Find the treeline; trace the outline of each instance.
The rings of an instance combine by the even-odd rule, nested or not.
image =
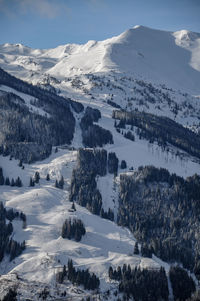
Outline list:
[[[81,240],[82,236],[84,236],[86,232],[86,231],[85,227],[83,223],[80,219],[76,219],[70,220],[72,219],[66,219],[64,223],[63,224],[61,234],[62,238],[73,239],[78,242]]]
[[[124,264],[122,268],[119,266],[115,271],[111,266],[108,272],[110,280],[115,280],[119,281],[119,292],[123,292],[127,299],[132,298],[135,300],[145,301],[150,300],[148,301],[168,300],[169,291],[168,288],[168,283],[166,274],[164,268],[161,267],[160,270],[155,270],[141,269],[136,267],[132,269],[129,265]]]
[[[37,99],[34,104],[36,110],[34,111],[30,110],[23,99],[12,93],[3,92],[0,96],[0,125],[1,129],[0,146],[0,154],[7,156],[10,155],[16,159],[19,159],[26,163],[30,163],[37,160],[41,160],[50,155],[52,149],[52,145],[68,144],[72,142],[75,126],[75,119],[70,109],[70,105],[66,100],[54,95],[51,98],[51,93],[45,90],[39,89],[39,91],[32,86],[28,84],[11,77],[9,82],[1,80],[3,70],[0,69],[0,83],[6,84],[10,87],[13,87],[19,91],[32,95],[38,92]],[[41,108],[46,114],[46,115],[38,113]]]
[[[200,176],[196,175],[187,178],[186,180],[174,174],[170,174],[167,170],[162,168],[158,169],[152,166],[141,167],[131,176],[124,174],[120,176],[120,188],[118,218],[118,224],[128,227],[134,234],[137,239],[141,242],[141,251],[142,255],[151,257],[153,253],[165,261],[182,263],[184,267],[194,272],[199,280],[200,278],[200,223],[199,219],[200,209]]]
[[[128,112],[115,110],[113,113],[113,119],[118,119],[122,122],[118,126],[124,125],[126,124],[130,125],[135,126],[140,129],[138,133],[140,137],[144,138],[151,142],[157,141],[159,145],[164,146],[164,147],[169,143],[196,157],[200,158],[200,136],[187,128],[186,128],[169,118],[165,117],[157,116],[149,113],[136,111]]]
[[[92,123],[95,122],[99,122],[97,121],[101,118],[101,114],[98,109],[94,109],[90,107],[87,107],[85,111],[84,115],[81,120],[80,125],[82,132],[82,141],[84,146],[87,147],[101,147],[106,144],[110,143],[111,145],[113,142],[113,137],[110,131],[103,128],[98,125]]]
[[[67,264],[68,269],[66,271],[66,266],[64,266],[62,272],[58,273],[57,276],[57,281],[61,284],[64,280],[66,278],[74,284],[78,285],[83,285],[84,289],[90,290],[94,290],[99,288],[100,282],[99,278],[93,273],[91,274],[87,268],[86,270],[76,269],[73,265],[72,259],[71,261],[69,258],[68,262],[68,266]]]
[[[96,177],[98,175],[103,176],[107,174],[107,170],[111,173],[117,173],[118,167],[118,160],[115,154],[111,152],[107,157],[107,151],[98,149],[79,149],[77,159],[78,163],[77,168],[73,170],[72,175],[69,200],[72,202],[76,202],[80,205],[86,208],[94,214],[99,215],[101,214],[103,218],[109,218],[113,220],[114,215],[111,209],[106,213],[102,208],[102,197],[100,192],[97,188]]]
[[[10,256],[10,261],[14,259],[16,257],[20,255],[25,248],[25,241],[22,242],[24,243],[19,243],[11,238],[10,237],[13,231],[13,226],[11,221],[15,218],[19,218],[24,222],[26,222],[26,218],[25,214],[17,212],[16,211],[15,213],[13,209],[8,209],[7,211],[2,202],[0,202],[0,262],[2,261],[6,253]],[[7,220],[9,220],[9,223],[7,223]]]
[[[14,180],[13,177],[10,181],[9,177],[6,177],[6,179],[3,175],[3,170],[0,166],[0,185],[5,185],[9,186],[14,187],[14,186],[21,187],[23,186],[22,182],[19,176]]]
[[[36,98],[37,98],[38,107],[39,106],[44,108],[47,106],[47,110],[52,110],[53,114],[53,110],[60,107],[69,109],[69,104],[77,114],[84,110],[84,106],[80,103],[72,100],[72,99],[59,96],[51,91],[47,90],[48,89],[43,89],[37,85],[33,85],[13,76],[8,73],[1,68],[0,69],[0,85],[5,85],[17,90],[18,91],[32,96]],[[51,111],[47,113],[51,114]]]

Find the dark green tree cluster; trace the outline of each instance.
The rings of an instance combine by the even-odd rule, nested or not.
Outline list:
[[[75,126],[75,119],[71,111],[71,106],[79,111],[79,104],[63,98],[46,90],[41,89],[19,80],[9,75],[0,68],[0,82],[19,91],[33,96],[37,98],[37,101],[33,104],[36,108],[41,109],[47,113],[41,116],[36,110],[34,111],[29,110],[23,99],[12,93],[8,93],[6,92],[0,96],[0,108],[1,112],[0,119],[1,132],[2,134],[0,144],[0,154],[9,155],[26,163],[30,163],[37,160],[41,160],[50,155],[53,145],[69,144],[72,140]],[[80,104],[82,110],[82,105]]]
[[[37,171],[36,170],[34,177],[32,178],[31,176],[30,179],[29,186],[32,187],[36,186],[35,185],[35,184],[39,184],[40,176],[39,172]]]
[[[0,204],[0,262],[3,259],[5,254],[8,254],[10,257],[10,261],[14,259],[15,257],[20,255],[25,248],[25,240],[23,243],[19,243],[11,238],[10,237],[13,231],[13,227],[11,222],[14,218],[19,217],[22,219],[26,218],[26,217],[23,213],[19,214],[19,212],[14,212],[13,209],[6,210],[1,201]],[[7,218],[9,221],[9,223],[6,222]]]
[[[94,290],[99,288],[100,282],[99,278],[93,273],[91,274],[88,269],[84,270],[77,269],[76,271],[75,266],[74,268],[73,264],[72,260],[68,260],[68,269],[67,274],[68,280],[70,280],[73,284],[82,285],[84,286],[84,289],[90,290]]]
[[[113,221],[114,221],[114,213],[109,207],[108,212],[104,211],[103,206],[100,211],[100,216],[105,219],[107,219]]]
[[[23,81],[20,79],[13,76],[6,72],[1,68],[0,69],[0,84],[8,86],[19,91],[37,98],[36,102],[40,108],[41,107],[47,105],[51,105],[52,107],[52,111],[57,108],[58,110],[60,106],[63,109],[69,109],[70,105],[76,113],[80,113],[84,110],[84,106],[79,102],[73,101],[73,100],[69,98],[65,98],[54,93],[53,94],[51,90],[43,89],[37,85],[32,85],[27,82]]]
[[[112,174],[117,175],[118,169],[118,165],[119,161],[115,153],[116,152],[110,152],[108,155],[108,172]]]
[[[139,130],[138,134],[140,138],[143,137],[151,142],[157,141],[160,146],[166,147],[167,143],[169,143],[183,150],[196,157],[200,158],[200,136],[194,132],[169,118],[155,115],[149,113],[136,111],[128,112],[115,110],[113,113],[113,118],[120,120],[118,127],[125,128],[126,123],[127,124],[132,126],[136,126]]]
[[[111,100],[108,99],[107,102],[108,104],[115,108],[121,109],[121,106]]]
[[[125,160],[122,160],[121,163],[120,168],[122,169],[126,169],[127,168],[127,164]]]
[[[98,125],[92,123],[97,122],[101,116],[101,114],[99,110],[90,108],[91,107],[87,107],[84,115],[81,120],[80,124],[82,132],[82,137],[83,143],[85,147],[101,147],[106,144],[110,143],[111,145],[113,142],[113,137],[110,131],[103,128]]]
[[[128,131],[124,133],[124,137],[127,139],[132,140],[130,141],[135,141],[135,137],[133,133],[130,131]]]
[[[85,236],[86,231],[85,227],[83,223],[80,219],[76,219],[70,220],[72,219],[66,219],[62,227],[62,229],[61,234],[62,238],[73,239],[78,242],[78,240],[79,242],[84,234]]]
[[[182,263],[184,267],[194,272],[199,279],[200,275],[200,245],[199,241],[200,237],[200,223],[199,219],[200,209],[200,176],[195,175],[186,179],[170,173],[166,170],[162,168],[159,169],[151,166],[141,167],[131,175],[122,174],[120,177],[120,195],[119,200],[118,223],[129,228],[133,232],[135,236],[141,243],[141,255],[151,257],[153,253],[165,261],[176,262]]]
[[[184,301],[186,300],[191,297],[191,296],[195,291],[196,289],[194,281],[188,274],[185,270],[180,267],[176,266],[172,266],[170,269],[169,275],[173,291],[175,301],[176,300]]]
[[[9,288],[8,292],[6,293],[2,299],[2,301],[17,301],[17,293],[16,288]]]
[[[4,178],[3,174],[3,170],[0,166],[0,185],[5,185],[9,186],[14,187],[14,186],[21,187],[23,186],[22,182],[19,176],[18,176],[15,181],[12,177],[11,182],[9,178],[9,177]]]
[[[103,176],[107,173],[108,160],[107,159],[107,151],[103,149],[92,149],[94,150],[86,149],[79,149],[78,154],[78,163],[76,169],[73,170],[72,175],[69,200],[72,202],[76,202],[80,205],[86,208],[94,214],[99,215],[101,214],[110,219],[113,220],[113,214],[111,211],[106,213],[102,210],[102,197],[100,192],[97,188],[96,175]],[[115,154],[111,155],[114,159],[112,165],[112,171],[116,171],[116,168],[118,168],[118,160]]]
[[[128,267],[125,263],[121,269],[120,265],[115,271],[111,266],[109,269],[108,273],[111,280],[119,281],[119,291],[124,293],[128,299],[131,297],[135,300],[144,301],[148,301],[168,300],[169,291],[168,290],[168,283],[166,274],[164,268],[161,267],[160,270],[155,270],[141,269],[136,267],[132,270],[129,264]]]
[[[134,254],[137,255],[139,254],[139,249],[138,242],[135,242],[134,250]]]
[[[56,188],[63,189],[64,185],[64,178],[62,175],[59,181],[56,179],[55,186]]]

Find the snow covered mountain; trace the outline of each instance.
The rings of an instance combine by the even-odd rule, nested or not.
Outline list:
[[[0,165],[4,179],[3,186],[0,169],[0,199],[7,210],[12,208],[26,215],[26,225],[17,217],[10,220],[7,213],[5,223],[13,222],[13,230],[10,237],[19,243],[26,242],[26,249],[10,262],[8,251],[0,262],[1,284],[1,295],[4,296],[10,288],[16,287],[19,300],[40,300],[46,295],[47,300],[74,298],[76,300],[93,296],[97,300],[116,300],[123,295],[117,293],[119,281],[108,276],[108,270],[111,265],[115,269],[125,263],[131,266],[156,271],[163,266],[166,272],[170,299],[174,297],[170,275],[170,261],[180,262],[197,275],[191,274],[197,283],[199,275],[197,255],[200,249],[198,242],[198,221],[194,212],[198,212],[199,191],[200,151],[200,34],[183,30],[172,33],[140,26],[136,26],[117,36],[100,42],[90,41],[84,45],[68,44],[51,49],[32,49],[20,44],[5,44],[0,46],[0,124],[1,128],[0,143]],[[137,211],[141,219],[136,224],[131,215],[132,204],[141,192],[142,196],[140,206],[144,202],[143,211],[149,214],[146,203],[152,202],[149,227],[156,227],[154,206],[158,200],[161,220],[163,212],[170,212],[169,216],[164,214],[163,219],[167,226],[159,242],[163,249],[179,248],[179,254],[187,254],[183,258],[157,250],[157,245],[149,233],[149,241],[145,236],[148,230],[138,206]],[[99,277],[100,281],[99,291],[91,291],[75,285],[68,278],[60,283],[56,279],[71,258],[76,269],[88,269]],[[86,233],[80,241],[63,238],[61,232],[64,221],[70,219],[81,219],[86,229]],[[146,241],[163,261],[154,255],[150,259],[143,245]],[[23,186],[12,185],[11,179],[21,178]],[[136,241],[135,234],[139,241],[139,254],[133,254]],[[191,268],[187,261],[194,256],[196,261]],[[32,186],[31,178],[34,183],[37,172],[41,179]],[[60,181],[63,177],[65,189],[59,189]],[[126,195],[122,189],[132,189],[132,184],[135,188]],[[183,215],[185,220],[183,232],[180,225]],[[185,198],[192,204],[185,209]],[[140,168],[148,165],[155,166],[155,170],[151,168]],[[72,201],[75,201],[76,211],[72,210]],[[176,246],[170,241],[176,237]],[[87,147],[82,154],[79,148]],[[193,250],[188,242],[193,240]],[[10,77],[3,69],[16,77]]]
[[[179,89],[196,94],[200,93],[199,87],[200,77],[200,34],[183,30],[175,32],[169,32],[156,30],[141,26],[137,26],[126,31],[120,35],[100,42],[94,41],[90,41],[84,45],[68,44],[51,49],[44,50],[34,49],[18,44],[7,44],[1,45],[0,50],[1,57],[0,62],[2,67],[26,80],[31,78],[35,73],[39,75],[46,73],[58,79],[63,79],[69,76],[90,73],[116,71],[121,73],[125,72],[145,80],[162,84],[166,84],[170,87]]]

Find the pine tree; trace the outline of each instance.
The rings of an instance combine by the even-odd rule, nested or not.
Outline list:
[[[138,242],[135,242],[134,250],[134,254],[137,255],[139,254]]]
[[[120,165],[121,169],[126,169],[127,167],[126,161],[124,160],[121,161],[121,167]]]
[[[56,179],[55,183],[55,187],[58,188],[59,188],[59,185],[57,179]]]
[[[12,179],[10,185],[12,187],[14,187],[15,186],[15,182],[13,178]]]
[[[38,173],[36,170],[34,178],[35,183],[39,183],[40,177],[39,171]]]
[[[75,203],[73,201],[71,209],[74,211],[76,211]]]
[[[112,279],[113,279],[113,269],[110,265],[108,273],[109,274],[109,278]]]
[[[31,187],[35,186],[34,179],[33,181],[32,177],[30,177],[29,187]]]
[[[18,176],[15,182],[15,186],[22,187],[22,182],[19,176]]]
[[[61,178],[62,179],[60,179],[58,184],[59,188],[63,189],[64,183],[64,179],[62,175]]]
[[[6,185],[10,186],[10,182],[9,177],[6,177],[5,184]]]
[[[50,179],[50,177],[49,172],[46,177],[46,180],[49,181]]]
[[[1,167],[0,168],[0,185],[4,185],[4,180],[3,171]]]

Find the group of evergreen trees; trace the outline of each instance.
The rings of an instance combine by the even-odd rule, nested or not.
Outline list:
[[[66,219],[62,227],[62,229],[61,234],[62,238],[73,239],[78,242],[80,241],[83,235],[85,235],[86,231],[85,227],[83,223],[80,219],[76,219],[70,220],[72,219]]]
[[[104,210],[102,207],[100,211],[100,216],[105,219],[107,219],[113,221],[114,221],[114,213],[109,207],[108,212],[104,211]]]
[[[73,202],[73,201],[78,202],[79,205],[85,207],[94,214],[99,215],[101,214],[103,218],[108,218],[113,220],[114,216],[111,209],[107,212],[104,211],[102,207],[102,197],[100,192],[97,188],[96,177],[97,175],[104,176],[107,172],[107,168],[110,173],[117,173],[118,167],[118,159],[114,153],[110,153],[107,158],[107,151],[103,149],[104,150],[96,149],[91,150],[89,149],[79,149],[78,154],[78,161],[77,168],[73,170],[70,189],[70,193],[69,200]]]
[[[63,189],[64,185],[64,178],[62,175],[59,181],[56,179],[55,183],[55,187],[58,188]]]
[[[30,177],[29,187],[33,187],[36,185],[34,184],[39,184],[40,178],[40,173],[37,171],[36,170],[34,177],[32,177],[34,178]],[[50,181],[50,176],[48,173],[46,176],[46,180],[49,181]],[[64,181],[62,178],[60,181],[62,180],[64,183]],[[57,183],[57,185],[56,188],[58,185]],[[60,188],[62,187],[57,187]],[[62,183],[61,181],[60,183]]]
[[[176,300],[184,301],[191,297],[191,293],[192,294],[195,292],[196,288],[194,281],[188,274],[185,270],[178,266],[171,266],[170,268],[169,275],[173,291],[175,301]]]
[[[14,186],[21,187],[23,186],[22,182],[19,176],[18,176],[15,181],[12,177],[11,182],[9,178],[9,177],[4,178],[3,174],[3,170],[0,166],[0,185],[5,185],[9,186],[14,187]]]
[[[26,216],[21,211],[20,215],[19,212],[14,212],[14,210],[12,209],[6,210],[1,201],[0,204],[0,262],[3,259],[5,254],[9,254],[10,256],[10,261],[14,259],[15,257],[20,255],[25,248],[25,240],[23,243],[19,243],[11,238],[10,237],[13,231],[13,226],[11,221],[15,218],[18,217],[24,221],[22,222],[26,221]],[[6,220],[10,220],[8,224]]]
[[[99,288],[100,282],[99,278],[93,273],[90,273],[88,269],[84,270],[77,269],[76,271],[75,266],[74,268],[73,264],[72,260],[68,260],[68,269],[66,272],[66,268],[64,265],[62,273],[59,276],[60,283],[61,281],[62,283],[64,279],[67,275],[67,279],[71,281],[74,284],[79,285],[83,285],[84,289],[90,290],[94,290]]]
[[[108,172],[112,174],[117,175],[118,169],[118,165],[119,161],[115,153],[116,152],[110,152],[108,155]]]
[[[136,126],[139,130],[138,135],[152,142],[157,141],[159,145],[165,147],[169,143],[183,150],[196,157],[200,158],[200,136],[194,132],[169,118],[159,116],[144,112],[135,111],[129,112],[113,110],[113,118],[120,120],[118,127],[125,128],[125,125],[128,124],[132,126]]]
[[[92,107],[87,107],[85,111],[84,115],[81,120],[80,124],[82,132],[82,140],[85,147],[101,147],[106,144],[110,143],[111,145],[113,142],[113,137],[110,131],[103,128],[96,124],[93,124],[93,122],[98,122],[99,118],[101,118],[101,114],[99,110],[91,108]]]
[[[161,168],[159,169],[152,166],[140,167],[132,176],[123,174],[120,177],[120,191],[118,217],[118,223],[129,228],[133,232],[135,236],[141,243],[141,255],[151,257],[153,253],[165,261],[180,262],[186,268],[194,272],[196,276],[200,279],[200,234],[199,230],[200,226],[199,218],[200,210],[200,176],[196,175],[184,179],[174,174],[170,174],[166,169]]]
[[[28,107],[23,99],[12,93],[5,92],[0,95],[0,108],[1,112],[0,117],[1,134],[0,145],[0,154],[6,155],[10,155],[16,159],[22,160],[25,163],[30,163],[37,160],[41,160],[50,155],[52,149],[52,145],[70,144],[73,137],[75,125],[75,119],[71,110],[71,106],[77,112],[83,111],[83,105],[64,98],[50,92],[24,82],[10,75],[1,69],[0,70],[0,83],[16,89],[18,91],[31,95],[37,99],[34,104],[35,110],[31,111]],[[47,114],[38,114],[39,110],[43,110]]]
[[[124,264],[122,268],[120,266],[115,270],[110,266],[108,273],[111,280],[119,281],[119,291],[124,293],[128,299],[131,297],[135,300],[144,301],[154,301],[163,300],[167,301],[169,293],[168,288],[168,283],[166,274],[164,268],[161,267],[160,270],[155,270],[141,269],[136,267],[132,269],[129,265]]]
[[[130,131],[128,131],[124,133],[124,137],[132,141],[135,141],[135,137],[133,133]]]

